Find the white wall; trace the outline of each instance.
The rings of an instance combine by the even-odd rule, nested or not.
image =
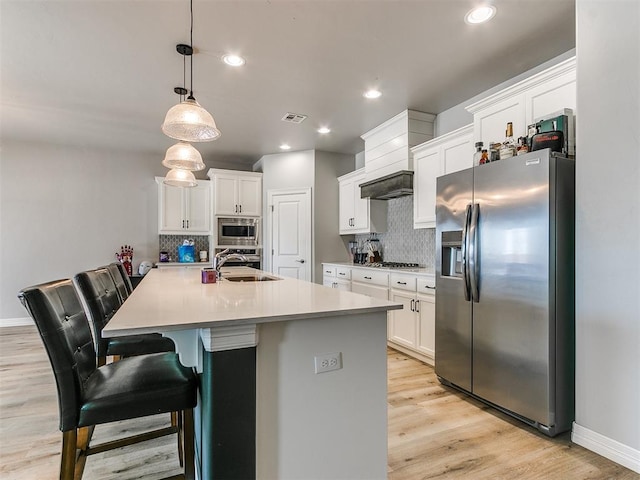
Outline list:
[[[268,234],[268,227],[267,222],[269,218],[268,192],[271,190],[299,188],[312,188],[312,203],[314,193],[313,189],[314,179],[314,150],[300,151],[266,155],[260,158],[254,166],[254,171],[259,171],[263,173],[263,230],[262,234],[263,242],[263,269],[271,271],[271,239]]]
[[[354,155],[348,155],[317,151],[315,155],[314,208],[314,281],[321,284],[323,279],[322,262],[349,261],[348,242],[352,237],[339,236],[339,190],[337,178],[338,177],[354,170]]]
[[[134,270],[142,260],[156,261],[158,257],[157,206],[157,186],[153,177],[166,175],[160,156],[122,151],[9,141],[3,138],[0,154],[0,327],[29,317],[15,296],[20,289],[38,283],[72,276],[81,271],[97,267],[115,260],[115,253],[124,243],[134,247]],[[250,166],[206,160],[207,167],[249,169]],[[196,177],[206,179],[206,170],[196,173]]]
[[[311,150],[265,155],[254,165],[254,170],[263,172],[263,218],[268,219],[268,208],[267,195],[269,190],[299,188],[312,188],[312,243],[314,264],[313,279],[321,284],[322,274],[320,264],[324,261],[334,261],[347,260],[348,256],[347,248],[338,233],[338,192],[337,177],[352,170],[354,166],[354,156]],[[265,232],[263,245],[266,257],[271,248],[270,241]],[[269,261],[265,266],[270,267]]]
[[[158,254],[157,229],[157,196],[154,175],[164,175],[166,170],[155,156],[144,156],[137,154],[49,145],[28,144],[3,141],[0,163],[0,319],[23,318],[28,316],[16,297],[19,290],[27,286],[60,278],[68,278],[83,270],[97,267],[116,260],[114,255],[124,243],[134,247],[134,266],[143,260],[155,260]]]
[[[579,150],[576,167],[576,421],[573,436],[574,441],[640,472],[640,279],[639,275],[640,235],[640,17],[640,3],[636,0],[577,0],[577,110],[576,142]]]
[[[313,150],[302,151],[265,155],[257,162],[255,170],[263,172],[263,201],[264,215],[266,219],[267,197],[267,191],[274,189],[297,188],[313,187],[314,181],[314,160],[315,156]]]

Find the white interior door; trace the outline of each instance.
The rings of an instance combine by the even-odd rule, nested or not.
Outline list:
[[[312,276],[311,239],[311,189],[282,191],[272,191],[268,193],[270,209],[271,254],[271,272],[277,275],[311,281]]]

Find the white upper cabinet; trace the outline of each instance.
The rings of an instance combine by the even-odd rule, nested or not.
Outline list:
[[[360,185],[365,182],[365,173],[363,168],[355,171],[338,178],[339,186],[339,234],[346,234],[382,232],[386,231],[387,209],[387,205],[385,201],[381,200],[372,200],[368,198],[361,198],[360,193]]]
[[[211,231],[211,199],[210,182],[206,180],[198,180],[197,187],[177,187],[169,186],[163,183],[163,177],[155,177],[158,188],[159,234],[183,234],[187,233],[201,235],[209,235]]]
[[[365,143],[365,181],[370,181],[404,170],[414,171],[410,148],[433,138],[435,115],[411,110],[405,110],[377,127],[361,136]]]
[[[262,174],[255,172],[247,172],[228,170],[210,169],[208,175],[212,180],[213,184],[214,206],[214,215],[239,216],[262,216]]]
[[[513,122],[514,137],[527,136],[527,126],[539,120],[551,117],[561,113],[566,109],[571,109],[576,115],[576,69],[575,56],[511,86],[465,108],[474,115],[474,141],[483,141],[486,148],[492,142],[501,142],[505,137],[506,126],[508,122]]]
[[[436,186],[436,180],[438,176],[469,168],[473,165],[474,144],[473,139],[473,124],[441,136],[412,148],[414,163],[414,229],[421,228],[435,228]]]
[[[436,201],[436,178],[441,175],[441,163],[440,150],[439,146],[425,147],[420,146],[418,150],[414,150],[414,193],[413,197],[414,217],[414,229],[423,228],[435,228],[436,217],[435,213]]]

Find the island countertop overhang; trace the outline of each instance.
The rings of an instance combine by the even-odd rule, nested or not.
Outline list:
[[[202,284],[200,269],[152,269],[103,330],[105,336],[118,336],[135,334],[246,325],[381,312],[403,308],[401,304],[329,288],[309,282],[283,277],[279,280],[256,282],[231,282],[224,275],[241,275],[249,272],[267,275],[271,274],[244,267],[232,267],[223,269],[223,278],[216,283]]]

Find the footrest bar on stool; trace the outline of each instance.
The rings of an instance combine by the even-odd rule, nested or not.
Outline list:
[[[128,437],[121,439],[103,443],[95,446],[90,446],[83,452],[85,456],[87,456],[134,444],[153,439],[179,432],[178,428],[173,426],[156,430]]]

